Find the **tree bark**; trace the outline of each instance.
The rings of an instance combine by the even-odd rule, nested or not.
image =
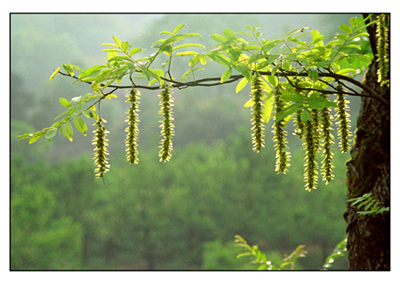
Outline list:
[[[350,159],[347,163],[347,175],[346,179],[348,191],[348,199],[359,197],[366,193],[370,193],[386,207],[390,206],[390,108],[371,98],[362,97],[360,113],[358,118],[354,141]],[[347,205],[347,211],[344,216],[347,224],[348,240],[347,244],[349,265],[349,270],[390,270],[390,214],[388,213],[371,216],[363,216],[357,213],[359,209],[351,206],[351,201]],[[378,64],[374,58],[365,77],[364,83],[377,92],[388,102],[390,98],[390,90],[386,87],[381,87],[377,80]]]

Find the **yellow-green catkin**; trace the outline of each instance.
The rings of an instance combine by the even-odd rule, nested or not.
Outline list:
[[[348,111],[349,107],[348,106],[349,101],[345,100],[344,95],[342,92],[342,88],[339,84],[338,88],[339,92],[335,101],[337,105],[336,122],[338,128],[339,144],[342,153],[347,153],[350,149],[350,137],[352,136],[350,128],[350,121]]]
[[[388,82],[389,66],[389,61],[390,63],[389,56],[389,14],[382,14],[377,17],[377,52],[378,57],[377,61],[379,66],[377,74],[378,74],[378,82],[382,85]]]
[[[173,149],[172,137],[174,136],[174,126],[172,122],[174,120],[173,115],[172,106],[173,108],[173,103],[171,86],[165,84],[163,91],[159,94],[160,100],[159,106],[161,106],[160,113],[163,118],[161,126],[161,136],[162,136],[159,154],[160,160],[161,161],[165,162],[169,161],[171,157],[171,153]]]
[[[93,131],[94,135],[92,145],[95,145],[94,153],[94,163],[96,166],[95,172],[97,178],[103,178],[104,174],[109,171],[110,166],[108,160],[107,155],[109,155],[107,150],[108,142],[107,144],[106,134],[110,133],[104,128],[103,122],[106,123],[104,119],[99,118],[95,124],[93,124],[97,126],[97,129]]]
[[[262,113],[264,105],[262,101],[263,99],[262,89],[262,84],[260,76],[258,72],[256,72],[253,77],[251,88],[251,96],[254,103],[252,107],[252,114],[253,116],[251,120],[252,128],[251,127],[252,133],[252,137],[253,151],[258,152],[265,146],[264,141],[264,127],[262,119]]]
[[[331,114],[331,108],[326,107],[321,110],[321,123],[322,129],[321,133],[322,139],[322,149],[324,157],[321,163],[322,178],[327,184],[334,178],[333,171],[334,166],[333,163],[333,157],[334,155],[332,151],[332,146],[334,138],[331,132],[333,130],[332,125],[333,118]]]
[[[273,134],[273,141],[275,141],[275,145],[274,148],[276,152],[276,156],[275,171],[279,173],[286,173],[290,164],[290,156],[291,158],[290,152],[287,151],[287,132],[288,131],[284,130],[285,124],[284,120],[276,121],[277,114],[283,110],[284,106],[284,102],[282,98],[282,93],[279,86],[274,89],[275,101],[275,121],[272,132]]]
[[[125,130],[127,133],[125,141],[126,151],[126,157],[128,162],[132,164],[137,164],[139,160],[138,157],[139,153],[138,148],[138,141],[139,129],[138,125],[139,119],[139,106],[140,92],[134,89],[133,89],[126,95],[127,99],[126,102],[130,104],[130,106],[127,112],[127,119],[128,125]]]
[[[297,111],[296,116],[294,122],[295,129],[293,134],[298,136],[301,140],[303,138],[304,128],[304,123],[301,119],[301,114],[302,110],[298,110],[300,111]]]
[[[318,139],[316,142],[315,127],[312,118],[305,122],[303,140],[303,144],[305,151],[305,158],[304,156],[305,167],[304,172],[305,188],[309,191],[317,187],[318,177],[318,165],[317,161]]]

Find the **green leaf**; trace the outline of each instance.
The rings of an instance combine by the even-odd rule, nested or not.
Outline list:
[[[67,100],[65,98],[61,97],[59,100],[60,104],[65,107],[67,108],[71,108],[72,107],[71,103]]]
[[[319,74],[318,76],[318,71],[313,67],[312,67],[308,69],[308,74],[311,79],[316,82],[317,80],[318,82]]]
[[[223,48],[224,51],[233,62],[237,62],[239,59],[241,55],[241,51],[237,48],[233,48],[229,46]]]
[[[231,60],[220,52],[216,51],[214,51],[207,54],[207,56],[211,59],[226,67],[230,68],[231,66]]]
[[[177,56],[191,56],[199,54],[197,53],[199,52],[191,51],[185,51],[183,52],[179,52],[174,55]]]
[[[121,47],[121,42],[119,38],[115,36],[112,36],[116,44],[120,49]]]
[[[194,66],[200,61],[200,56],[202,56],[202,54],[198,54],[196,55],[190,60],[188,64],[193,67]]]
[[[279,64],[275,65],[271,72],[271,76],[274,76],[277,71],[279,70],[279,65],[277,65]]]
[[[274,47],[279,44],[282,40],[280,39],[281,40],[277,40],[269,41],[269,40],[265,43],[264,44],[261,49],[262,51],[266,52]]]
[[[203,65],[207,64],[206,63],[206,55],[204,54],[200,54],[198,55],[200,63]]]
[[[314,40],[307,45],[310,46],[315,45],[317,47],[322,47],[324,45],[322,40],[323,40],[325,36],[321,36],[318,30],[313,30],[311,33],[313,39]]]
[[[266,76],[267,78],[267,80],[272,86],[277,87],[279,83],[279,81],[276,76]]]
[[[97,121],[98,120],[98,116],[96,112],[94,110],[90,109],[85,109],[87,110],[82,111],[83,114],[89,118],[92,118]]]
[[[64,69],[68,72],[71,77],[75,76],[74,75],[74,73],[73,68],[74,68],[72,64],[68,63],[66,64],[64,64],[62,65]]]
[[[49,140],[49,142],[51,141],[53,137],[57,134],[57,130],[59,129],[55,128],[50,128],[46,133],[44,136],[45,138]]]
[[[233,31],[229,29],[224,29],[223,32],[224,37],[229,41],[232,42],[234,39],[235,41],[235,35]]]
[[[223,43],[225,43],[227,41],[226,38],[218,34],[212,34],[211,37],[213,39],[216,41]]]
[[[261,47],[260,46],[252,45],[245,45],[243,49],[244,50],[257,50],[257,51],[261,50]]]
[[[254,105],[254,101],[253,98],[249,99],[244,105],[244,107],[252,107]]]
[[[79,131],[85,136],[86,136],[86,132],[88,129],[86,124],[81,117],[77,116],[79,117],[76,117],[73,121],[74,124],[78,131]]]
[[[270,93],[266,99],[263,111],[263,119],[265,124],[269,124],[268,123],[271,117],[273,106],[273,102],[274,104],[272,93]]]
[[[352,28],[349,26],[345,24],[342,24],[342,25],[338,27],[338,29],[348,34],[351,34],[352,32]]]
[[[358,25],[358,22],[356,17],[354,17],[349,20],[349,21],[352,26],[355,27]]]
[[[287,94],[283,94],[281,98],[287,102],[291,102],[302,103],[305,99],[305,97],[297,93],[291,93]]]
[[[307,107],[311,109],[321,109],[327,107],[335,107],[337,106],[336,103],[330,101],[323,97],[316,95],[311,95],[311,96],[307,98],[307,102],[308,106]]]
[[[335,73],[338,74],[342,74],[351,73],[355,72],[355,69],[353,68],[347,68],[340,70],[337,72]]]
[[[359,45],[355,44],[347,44],[343,47],[346,48],[355,48],[359,50],[361,50],[361,47]]]
[[[240,80],[236,87],[236,93],[240,92],[246,85],[248,82],[248,81],[245,77],[241,79],[241,82]]]
[[[179,34],[181,35],[175,35],[165,40],[159,48],[161,49],[167,45],[170,44],[174,43],[187,37],[191,35],[187,34],[183,34],[185,35]]]
[[[29,134],[30,140],[29,139],[29,144],[33,144],[36,141],[46,133],[45,131],[40,131],[38,132],[37,132],[33,134]]]
[[[107,48],[105,49],[104,49],[100,52],[121,52],[121,50],[119,49],[111,48]]]
[[[58,72],[61,68],[62,67],[58,67],[51,75],[49,79],[50,80],[52,80],[54,77]]]
[[[141,48],[134,48],[129,51],[129,56],[132,56],[137,53],[143,51],[143,49]]]
[[[167,31],[163,31],[158,34],[166,34],[170,36],[174,36],[173,35],[171,32]]]
[[[109,99],[114,98],[118,98],[118,96],[114,94],[108,94],[107,97]]]
[[[84,70],[79,76],[79,79],[86,77],[90,77],[95,76],[100,72],[100,70],[106,67],[105,65],[98,65],[94,66]]]
[[[288,106],[282,110],[278,113],[277,112],[275,122],[278,122],[285,118],[289,115],[293,113],[295,113],[300,110],[304,109],[303,103],[295,103]]]
[[[185,37],[202,37],[200,34],[196,33],[189,33],[185,34]]]
[[[189,43],[185,44],[179,45],[173,48],[173,50],[180,49],[180,48],[193,47],[198,47],[207,48],[204,45],[195,43]]]
[[[95,93],[99,92],[99,91],[101,87],[101,83],[95,82],[97,81],[93,81],[91,85],[92,88]]]
[[[102,43],[101,46],[104,45],[106,45],[119,48],[117,45],[110,43]]]
[[[309,120],[311,116],[308,110],[304,109],[301,113],[300,117],[301,121],[305,122]]]
[[[163,46],[160,48],[160,52],[161,51],[168,55],[168,56],[172,54],[173,50],[173,48],[172,44],[168,44]]]
[[[177,26],[176,26],[172,33],[174,35],[176,35],[182,28],[186,26],[185,24],[181,24]]]
[[[222,83],[228,80],[232,74],[232,69],[228,69],[224,71],[221,77],[221,78],[220,82]]]
[[[61,126],[61,131],[65,137],[67,137],[72,143],[73,139],[72,137],[73,133],[73,129],[70,123],[69,122],[65,123],[65,124]]]
[[[252,75],[251,70],[247,67],[243,65],[238,65],[234,66],[234,69],[241,73],[247,80],[248,81],[250,82],[252,79]]]

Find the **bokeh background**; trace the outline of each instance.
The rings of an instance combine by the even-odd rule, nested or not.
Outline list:
[[[49,75],[64,62],[87,68],[100,63],[106,56],[100,43],[112,42],[112,35],[137,47],[147,48],[148,55],[153,52],[152,43],[163,37],[159,32],[172,29],[179,24],[188,24],[181,32],[198,32],[204,37],[189,39],[211,48],[214,43],[210,35],[229,28],[236,32],[246,30],[245,26],[258,26],[266,39],[279,38],[296,28],[309,26],[320,31],[328,42],[336,34],[338,26],[357,15],[349,14],[65,14],[11,14],[11,138],[11,143],[11,270],[241,270],[256,269],[250,258],[235,259],[242,250],[234,245],[234,235],[239,234],[251,244],[257,244],[273,263],[279,263],[300,244],[306,245],[307,257],[300,259],[296,268],[302,270],[318,270],[335,247],[346,235],[343,215],[346,205],[345,162],[350,155],[335,151],[335,180],[326,186],[321,180],[317,189],[311,192],[305,191],[303,181],[303,152],[301,141],[292,134],[291,122],[288,126],[292,165],[287,175],[277,175],[274,170],[275,157],[270,123],[266,127],[266,147],[258,154],[251,151],[250,109],[242,107],[249,98],[249,86],[237,94],[234,84],[220,87],[174,90],[175,135],[173,157],[169,163],[158,162],[159,122],[157,91],[141,91],[139,164],[133,166],[125,162],[124,137],[126,110],[125,91],[117,91],[118,98],[102,103],[102,115],[107,121],[111,170],[105,176],[105,182],[94,177],[91,139],[92,121],[86,120],[90,130],[86,137],[75,130],[73,143],[58,134],[50,144],[44,137],[29,146],[27,140],[17,141],[16,136],[28,132],[35,132],[52,124],[53,118],[63,111],[58,97],[70,98],[91,92],[90,85],[74,83],[72,78],[58,76],[49,82]],[[224,70],[216,64],[210,67],[206,71],[198,71],[198,78],[220,76]],[[187,58],[176,58],[173,73],[179,78],[188,68]],[[350,98],[353,129],[359,108],[359,98]],[[344,258],[334,263],[332,269],[345,270],[348,264]]]

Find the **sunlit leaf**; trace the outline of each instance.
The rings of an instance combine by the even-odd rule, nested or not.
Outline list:
[[[273,108],[273,104],[274,102],[272,94],[269,94],[267,98],[266,99],[264,106],[263,113],[263,119],[265,124],[268,124],[269,120],[270,120]]]
[[[228,80],[230,77],[232,73],[232,69],[228,69],[226,70],[225,70],[221,77],[220,82],[222,83]]]
[[[182,48],[191,47],[198,47],[207,48],[204,45],[195,43],[189,43],[185,44],[179,45],[173,48],[174,50]]]
[[[58,67],[51,75],[49,79],[50,80],[52,80],[54,77],[58,72],[61,68],[62,67]]]
[[[241,79],[241,82],[240,80],[236,87],[236,93],[240,92],[246,85],[247,85],[248,81],[245,77]]]
[[[218,34],[212,34],[211,37],[213,39],[216,41],[223,43],[225,43],[227,41],[226,38]]]
[[[71,108],[72,107],[71,103],[67,100],[65,98],[61,97],[60,99],[59,97],[59,101],[61,105],[67,108]]]
[[[175,35],[184,27],[187,26],[185,24],[181,24],[177,26],[176,26],[173,31],[172,34]]]
[[[197,53],[199,52],[191,51],[185,51],[183,52],[178,52],[174,55],[177,56],[191,56],[199,54]]]
[[[121,42],[119,38],[115,36],[112,36],[116,44],[120,49],[121,47]]]

